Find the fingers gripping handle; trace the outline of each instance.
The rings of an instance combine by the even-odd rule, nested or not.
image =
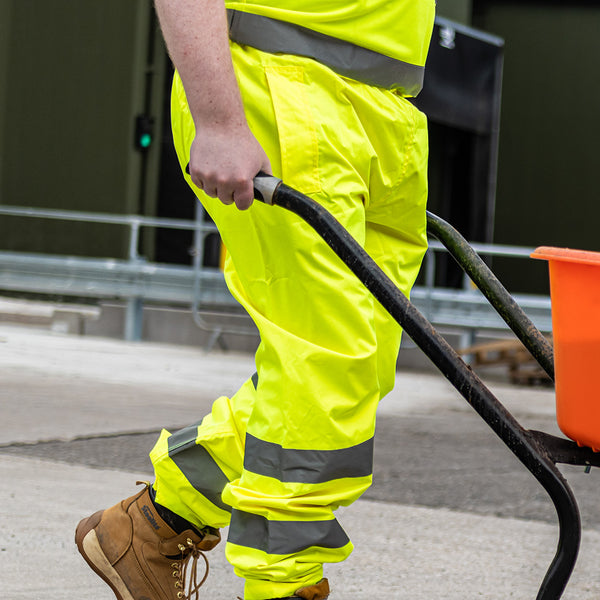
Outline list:
[[[266,204],[272,205],[275,192],[281,181],[281,180],[260,170],[253,180],[254,188],[254,198]],[[189,175],[190,173],[189,162],[184,171]]]
[[[276,191],[281,182],[281,180],[271,175],[269,175],[261,171],[254,177],[254,198],[269,205],[273,205],[273,199]]]

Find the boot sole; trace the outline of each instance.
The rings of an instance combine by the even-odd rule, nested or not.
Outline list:
[[[113,567],[105,555],[102,550],[95,531],[95,528],[99,522],[103,511],[99,511],[90,517],[81,521],[77,527],[75,535],[75,540],[78,550],[86,562],[92,569],[111,589],[118,600],[135,600],[125,585],[118,573]]]

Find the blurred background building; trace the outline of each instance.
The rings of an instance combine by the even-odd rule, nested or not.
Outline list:
[[[425,90],[418,102],[431,118],[430,209],[454,223],[469,240],[529,246],[553,245],[600,250],[600,243],[594,223],[600,214],[597,192],[598,100],[600,96],[600,72],[594,64],[600,53],[600,4],[591,1],[509,0],[438,0],[438,15]],[[171,145],[168,112],[171,69],[150,0],[75,2],[68,0],[0,0],[0,204],[194,219],[196,203],[181,178]],[[128,239],[125,227],[2,216],[0,223],[0,250],[91,256],[126,256]],[[148,260],[177,264],[190,264],[191,232],[158,229],[144,232],[139,250]],[[493,268],[511,290],[541,293],[548,291],[545,264],[522,260],[519,268],[497,257]],[[205,261],[218,262],[219,241],[207,240]],[[437,274],[441,284],[454,285],[451,266]]]

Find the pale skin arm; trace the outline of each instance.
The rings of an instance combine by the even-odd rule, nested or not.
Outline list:
[[[235,203],[239,209],[247,209],[253,202],[253,178],[260,170],[271,173],[270,163],[264,151],[249,129],[232,63],[228,40],[226,14],[224,0],[155,0],[156,10],[170,55],[181,77],[196,130],[196,136],[191,147],[189,170],[193,182],[211,197],[217,197],[225,204]]]

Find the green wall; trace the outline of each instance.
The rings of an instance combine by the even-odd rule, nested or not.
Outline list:
[[[478,3],[473,25],[503,37],[506,41],[505,53],[495,228],[495,242],[528,246],[551,245],[600,250],[600,238],[596,224],[600,216],[598,197],[598,143],[600,120],[597,115],[600,98],[600,73],[597,62],[600,52],[600,8],[586,3],[560,3],[487,1]],[[538,291],[547,289],[546,264],[509,263],[495,260],[494,268],[512,290]]]
[[[148,0],[104,0],[100,2],[60,0],[1,0],[0,16],[9,15],[9,20],[1,20],[0,71],[0,101],[0,153],[0,200],[3,204],[120,213],[138,212],[142,156],[133,149],[133,116],[144,109],[145,67],[149,17],[152,7]],[[1,249],[116,256],[123,253],[127,241],[123,228],[46,222],[3,217],[0,223]]]
[[[0,189],[2,189],[2,175],[3,171],[2,167],[5,155],[4,150],[4,131],[7,114],[4,108],[6,104],[9,57],[9,43],[10,39],[9,32],[9,25],[11,20],[12,0],[0,0]]]
[[[437,0],[436,7],[436,14],[443,17],[463,24],[470,25],[472,12],[472,0]]]
[[[147,111],[156,118],[156,139],[161,129],[165,56],[155,24],[151,0],[106,0],[102,2],[58,0],[0,0],[0,203],[105,212],[155,214],[160,145],[156,142],[145,156],[133,148],[134,115]],[[594,228],[597,215],[596,189],[598,120],[596,115],[600,88],[600,73],[595,63],[600,53],[600,8],[589,2],[534,2],[530,0],[438,0],[438,14],[489,32],[506,39],[495,226],[495,242],[530,246],[558,245],[600,250],[600,240]],[[0,221],[0,249],[115,256],[125,252],[127,238],[122,228],[35,221],[3,217]],[[513,291],[540,291],[546,284],[545,264],[533,261],[513,263],[494,261],[494,268]]]

